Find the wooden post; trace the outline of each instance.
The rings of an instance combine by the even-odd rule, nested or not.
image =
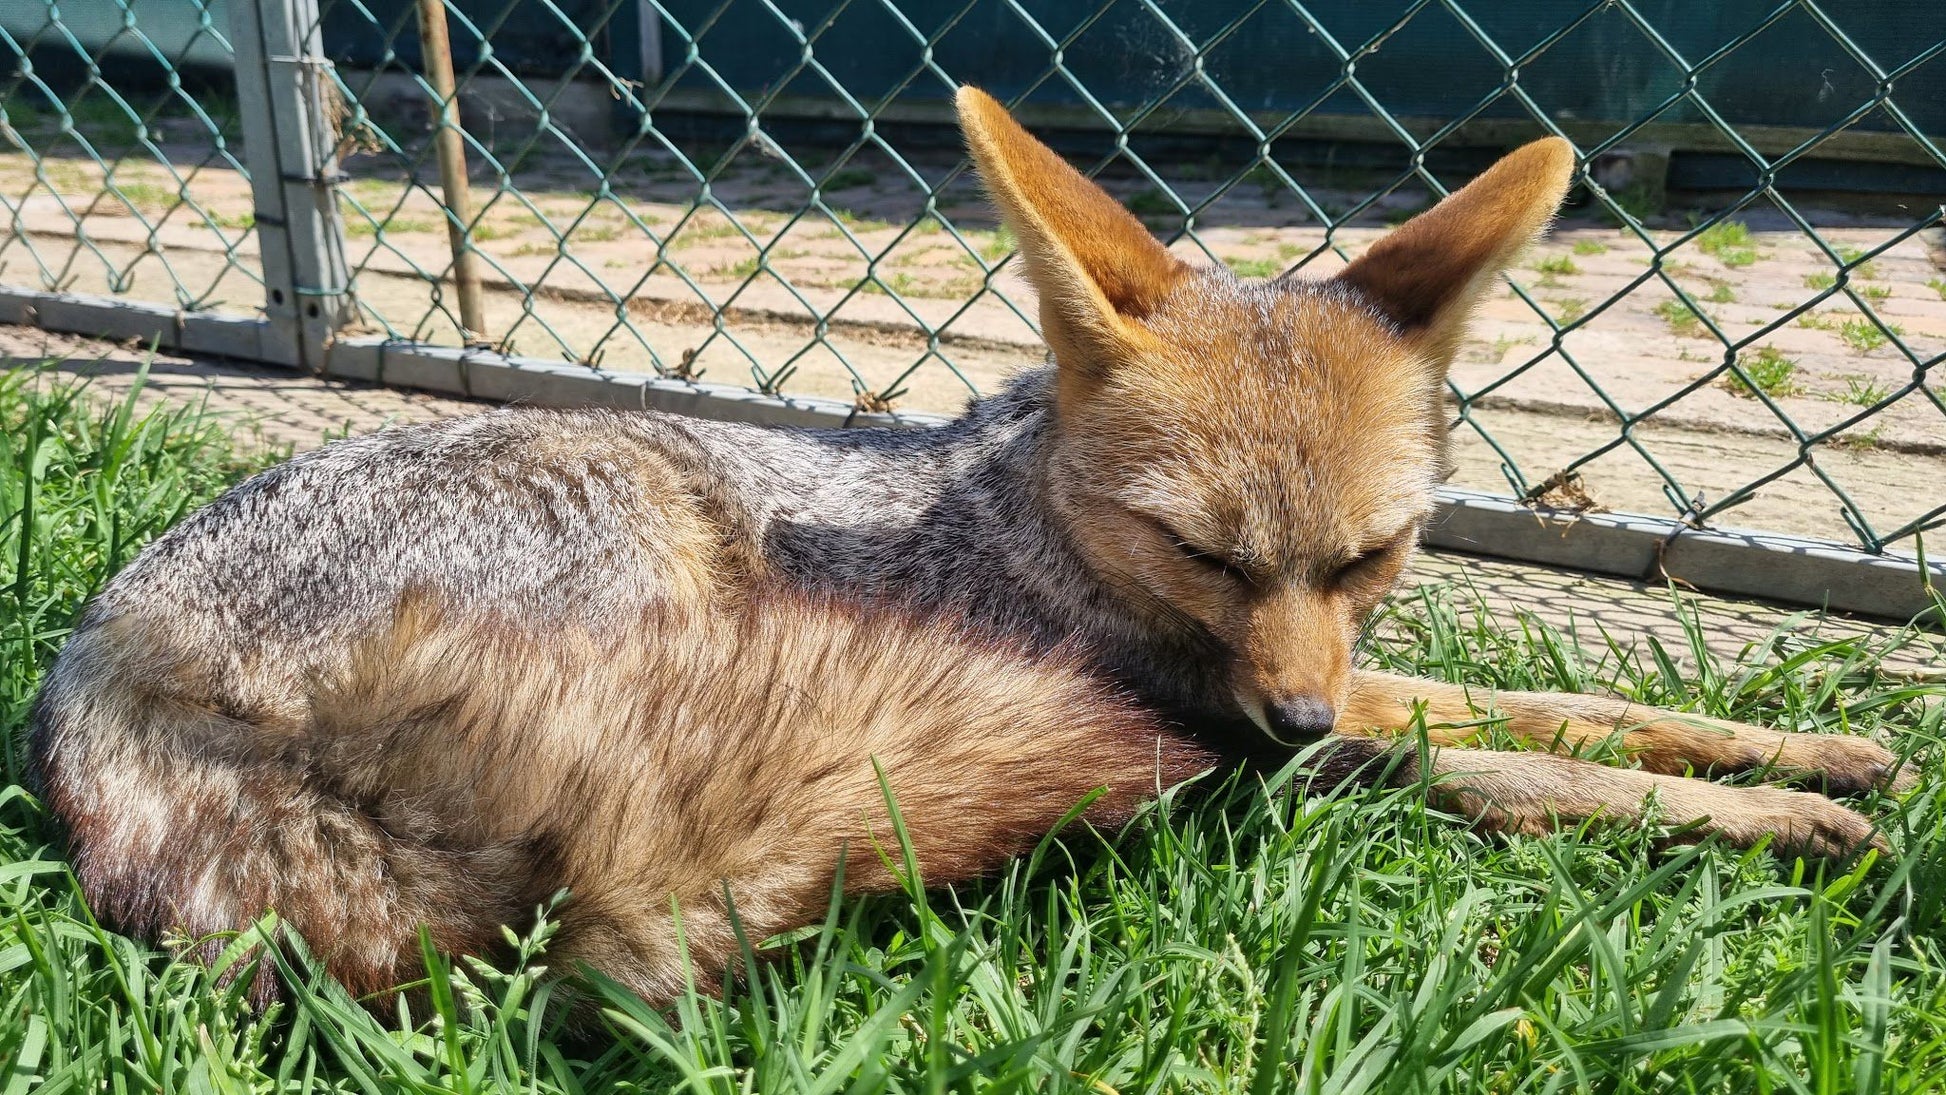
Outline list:
[[[418,0],[417,7],[424,71],[439,100],[435,144],[448,220],[447,224],[464,339],[470,345],[487,341],[477,260],[471,244],[471,229],[474,218],[446,16],[443,0]]]

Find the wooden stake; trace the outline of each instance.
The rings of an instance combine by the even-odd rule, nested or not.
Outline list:
[[[470,345],[486,341],[479,270],[471,239],[473,212],[444,0],[417,0],[423,69],[439,100],[435,145],[448,217],[448,231],[464,339]]]

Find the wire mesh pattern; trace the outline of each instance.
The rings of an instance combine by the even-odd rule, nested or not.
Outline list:
[[[432,137],[442,118],[409,2],[319,0],[339,104],[342,202],[360,334],[433,344],[484,343],[509,353],[844,399],[861,408],[948,411],[1038,354],[1031,294],[1011,270],[1013,242],[992,219],[951,133],[947,101],[960,81],[988,85],[1186,257],[1259,278],[1294,268],[1323,277],[1516,143],[1551,131],[1577,143],[1582,183],[1555,232],[1487,305],[1450,378],[1459,482],[1559,505],[1673,514],[1690,523],[1772,527],[1903,552],[1946,519],[1946,270],[1941,248],[1946,14],[1924,4],[1739,3],[1707,7],[1620,1],[1515,7],[1408,0],[1391,5],[978,0],[483,0],[446,3],[475,214],[461,224],[445,204]],[[216,101],[171,81],[145,99],[120,94],[93,68],[79,98],[37,78],[31,62],[5,84],[0,106],[33,179],[7,185],[8,239],[43,285],[59,284],[88,255],[116,293],[131,249],[159,262],[182,308],[211,308],[215,272],[248,272],[248,211],[204,195],[202,175],[246,176]],[[83,6],[118,15],[117,42],[147,41],[129,0],[41,6],[39,30],[4,42],[29,60],[54,48],[99,58],[63,21]],[[482,269],[484,329],[464,329],[453,287],[454,234]],[[135,238],[114,251],[71,195],[78,185],[135,217]],[[160,205],[145,205],[125,181],[136,163],[166,168]],[[115,103],[133,138],[106,148],[96,102]],[[205,136],[198,156],[154,136],[162,120]],[[194,4],[197,45],[221,44],[220,21]],[[54,172],[94,170],[64,187]]]
[[[207,0],[183,0],[160,34],[129,0],[75,5],[19,4],[0,20],[0,60],[10,53],[17,63],[0,77],[0,213],[8,229],[0,237],[0,282],[51,290],[142,296],[194,311],[218,308],[247,311],[260,304],[263,292],[248,201],[248,169],[240,157],[237,104],[225,71],[232,57],[222,12]]]

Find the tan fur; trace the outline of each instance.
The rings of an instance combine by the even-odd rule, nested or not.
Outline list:
[[[1640,823],[1651,815],[1685,841],[1716,835],[1736,846],[1750,847],[1768,839],[1778,851],[1837,858],[1869,846],[1883,852],[1889,847],[1869,820],[1817,794],[1766,787],[1727,787],[1695,779],[1678,778],[1542,753],[1438,748],[1432,757],[1429,790],[1433,802],[1486,829],[1540,836],[1567,822]]]
[[[1889,753],[1868,740],[1849,736],[1783,732],[1696,715],[1659,710],[1611,696],[1496,691],[1361,671],[1355,673],[1349,702],[1341,717],[1340,732],[1392,731],[1413,721],[1415,709],[1423,709],[1429,736],[1434,743],[1462,745],[1495,728],[1542,748],[1579,751],[1610,742],[1645,771],[1670,775],[1709,774],[1767,769],[1781,777],[1816,778],[1834,793],[1856,793],[1891,782],[1903,786],[1910,777],[1894,777]]]
[[[712,987],[736,952],[731,907],[753,941],[818,919],[828,904],[842,857],[845,893],[883,892],[899,885],[884,858],[900,856],[874,763],[883,769],[927,883],[975,878],[1031,847],[1092,790],[1106,789],[1085,816],[1113,826],[1141,801],[1209,764],[1208,757],[1099,684],[1066,655],[1034,659],[1005,639],[773,591],[738,614],[656,608],[624,634],[552,633],[538,646],[529,632],[409,604],[391,633],[361,648],[348,675],[321,688],[308,738],[314,785],[358,808],[397,843],[522,863],[520,878],[473,914],[483,932],[564,886],[573,892],[555,959],[589,962],[652,1000],[665,999],[685,983],[671,903],[677,904],[698,979]],[[377,947],[391,968],[362,968],[356,955],[329,954],[334,974],[361,988],[393,984],[410,970],[399,947]],[[372,925],[410,943],[407,916]]]
[[[1154,350],[1156,342],[1140,324],[1191,271],[1167,251],[1132,214],[1024,130],[997,101],[975,87],[963,86],[957,94],[958,114],[967,142],[985,183],[1019,242],[1027,274],[1039,297],[1042,331],[1055,355],[1073,366],[1062,378],[1063,402],[1076,403],[1083,394],[1082,374],[1110,368],[1114,362]]]
[[[1337,277],[1362,291],[1400,324],[1409,338],[1442,372],[1459,344],[1466,320],[1485,285],[1496,277],[1550,220],[1565,195],[1575,165],[1573,146],[1559,137],[1540,139],[1506,156],[1465,187],[1379,241]]]

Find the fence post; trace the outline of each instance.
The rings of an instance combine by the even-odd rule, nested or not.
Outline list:
[[[435,147],[441,178],[456,291],[461,315],[462,341],[469,345],[489,345],[481,297],[481,282],[471,237],[475,215],[470,194],[460,108],[454,73],[444,0],[417,0],[423,70],[438,100]]]
[[[338,177],[337,97],[323,52],[318,0],[235,0],[230,7],[244,153],[250,173],[265,289],[265,312],[289,358],[279,363],[321,372],[334,335],[353,318],[343,227],[334,192]]]

